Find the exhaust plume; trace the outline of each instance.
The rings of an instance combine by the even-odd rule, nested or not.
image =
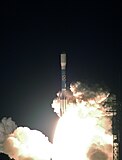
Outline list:
[[[32,130],[27,127],[18,127],[16,126],[14,121],[11,120],[11,118],[3,118],[0,124],[0,150],[1,148],[0,152],[1,152],[8,155],[11,159],[20,160],[50,160],[51,154],[51,143],[49,142],[47,137],[39,131],[37,130]]]
[[[113,154],[112,148],[113,148],[112,124],[112,113],[108,111],[113,107],[111,106],[106,105],[109,100],[112,96],[108,91],[98,87],[97,85],[94,87],[90,87],[80,82],[75,82],[77,83],[72,83],[70,86],[70,91],[66,91],[65,94],[67,101],[66,110],[63,116],[60,118],[55,131],[53,142],[54,150],[55,154],[53,154],[53,160],[68,160],[66,159],[75,160],[73,159],[82,160],[80,159],[87,160],[112,160]],[[59,98],[57,93],[57,98],[53,100],[52,107],[57,114],[57,115],[60,113],[58,113],[60,105],[60,96]],[[61,156],[60,154],[61,151]]]
[[[51,160],[49,159],[56,160],[94,160],[113,160],[113,144],[112,125],[112,121],[113,113],[109,112],[113,106],[113,100],[115,99],[115,95],[111,95],[108,91],[102,88],[97,86],[93,87],[90,87],[80,82],[70,84],[70,91],[66,90],[63,94],[65,94],[66,100],[66,109],[63,115],[59,119],[55,131],[53,139],[53,143],[50,143],[47,137],[41,132],[37,130],[32,130],[27,127],[17,127],[14,121],[10,118],[4,117],[0,123],[0,152],[8,155],[11,159],[20,160]],[[61,92],[57,93],[57,97],[53,100],[52,107],[58,116],[60,112],[60,98]]]

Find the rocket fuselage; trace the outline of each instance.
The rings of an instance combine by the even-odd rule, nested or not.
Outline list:
[[[61,69],[61,73],[62,81],[62,91],[65,91],[66,89],[66,70],[65,69]]]
[[[61,54],[61,70],[62,84],[62,91],[65,90],[66,90],[66,54]]]
[[[66,93],[65,95],[66,91],[66,54],[61,54],[61,77],[62,85],[60,97],[60,115],[61,117],[64,113],[66,109]]]

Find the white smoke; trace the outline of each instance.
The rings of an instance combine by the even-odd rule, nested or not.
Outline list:
[[[0,152],[8,155],[11,159],[20,160],[50,160],[51,156],[51,151],[52,145],[48,140],[48,139],[44,134],[37,130],[32,130],[27,127],[18,127],[16,126],[14,121],[10,120],[12,119],[10,118],[7,119],[6,117],[4,118],[3,118],[0,124],[0,150],[1,148]]]
[[[67,100],[66,111],[63,116],[59,118],[55,132],[53,140],[53,144],[49,142],[48,138],[41,132],[37,130],[32,130],[27,127],[17,127],[14,121],[10,118],[7,119],[5,116],[0,123],[0,152],[8,155],[11,159],[20,160],[50,160],[51,158],[54,160],[82,160],[80,159],[87,160],[112,160],[113,154],[112,148],[113,150],[112,123],[111,119],[113,115],[109,111],[112,106],[107,104],[111,96],[109,92],[97,86],[95,88],[91,88],[79,82],[77,82],[70,85],[70,91],[65,91],[65,96]],[[52,109],[53,107],[55,112],[59,115],[60,109],[60,97],[61,93],[57,93],[57,97],[53,100]]]
[[[9,116],[9,118],[4,117],[1,121],[0,124],[0,152],[3,153],[4,153],[4,143],[7,138],[9,135],[10,134],[17,128],[17,126],[13,120],[12,122],[12,120]]]
[[[112,160],[113,155],[112,147],[113,149],[112,122],[112,113],[108,111],[113,107],[109,105],[109,108],[106,104],[111,96],[109,92],[100,88],[97,86],[91,88],[79,82],[75,83],[70,85],[70,91],[67,91],[64,93],[67,100],[66,111],[64,114],[59,120],[55,133],[54,137],[53,144],[57,153],[57,154],[52,155],[54,156],[53,160],[68,160],[66,159],[75,160],[73,159],[82,160],[80,159],[87,160]],[[60,104],[60,94],[61,93],[57,94],[57,98],[53,101],[52,108],[54,108],[54,110],[59,116],[59,111],[57,107],[59,108]],[[61,151],[61,156],[59,156]]]

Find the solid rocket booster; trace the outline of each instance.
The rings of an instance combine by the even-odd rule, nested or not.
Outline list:
[[[61,117],[64,113],[66,109],[66,54],[65,53],[61,54],[61,58],[60,56],[61,60],[61,77],[62,85],[60,99],[60,115]]]

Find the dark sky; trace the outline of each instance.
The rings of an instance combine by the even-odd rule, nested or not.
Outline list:
[[[61,85],[60,63],[59,58],[60,53],[65,50],[67,54],[67,88],[71,82],[80,81],[85,81],[89,83],[105,84],[113,93],[117,94],[118,99],[121,100],[121,83],[122,79],[121,74],[121,55],[122,41],[121,37],[122,33],[121,29],[122,25],[121,18],[121,4],[106,0],[107,1],[94,1],[88,0],[80,2],[81,1],[48,1],[37,3],[36,1],[25,3],[27,2],[18,1],[12,0],[14,1],[4,1],[1,7],[2,15],[1,13],[0,38],[1,42],[0,53],[0,118],[5,116],[10,117],[16,122],[18,126],[27,126],[33,129],[38,129],[48,136],[51,140],[57,119],[57,117],[50,106],[57,93],[60,89]]]

